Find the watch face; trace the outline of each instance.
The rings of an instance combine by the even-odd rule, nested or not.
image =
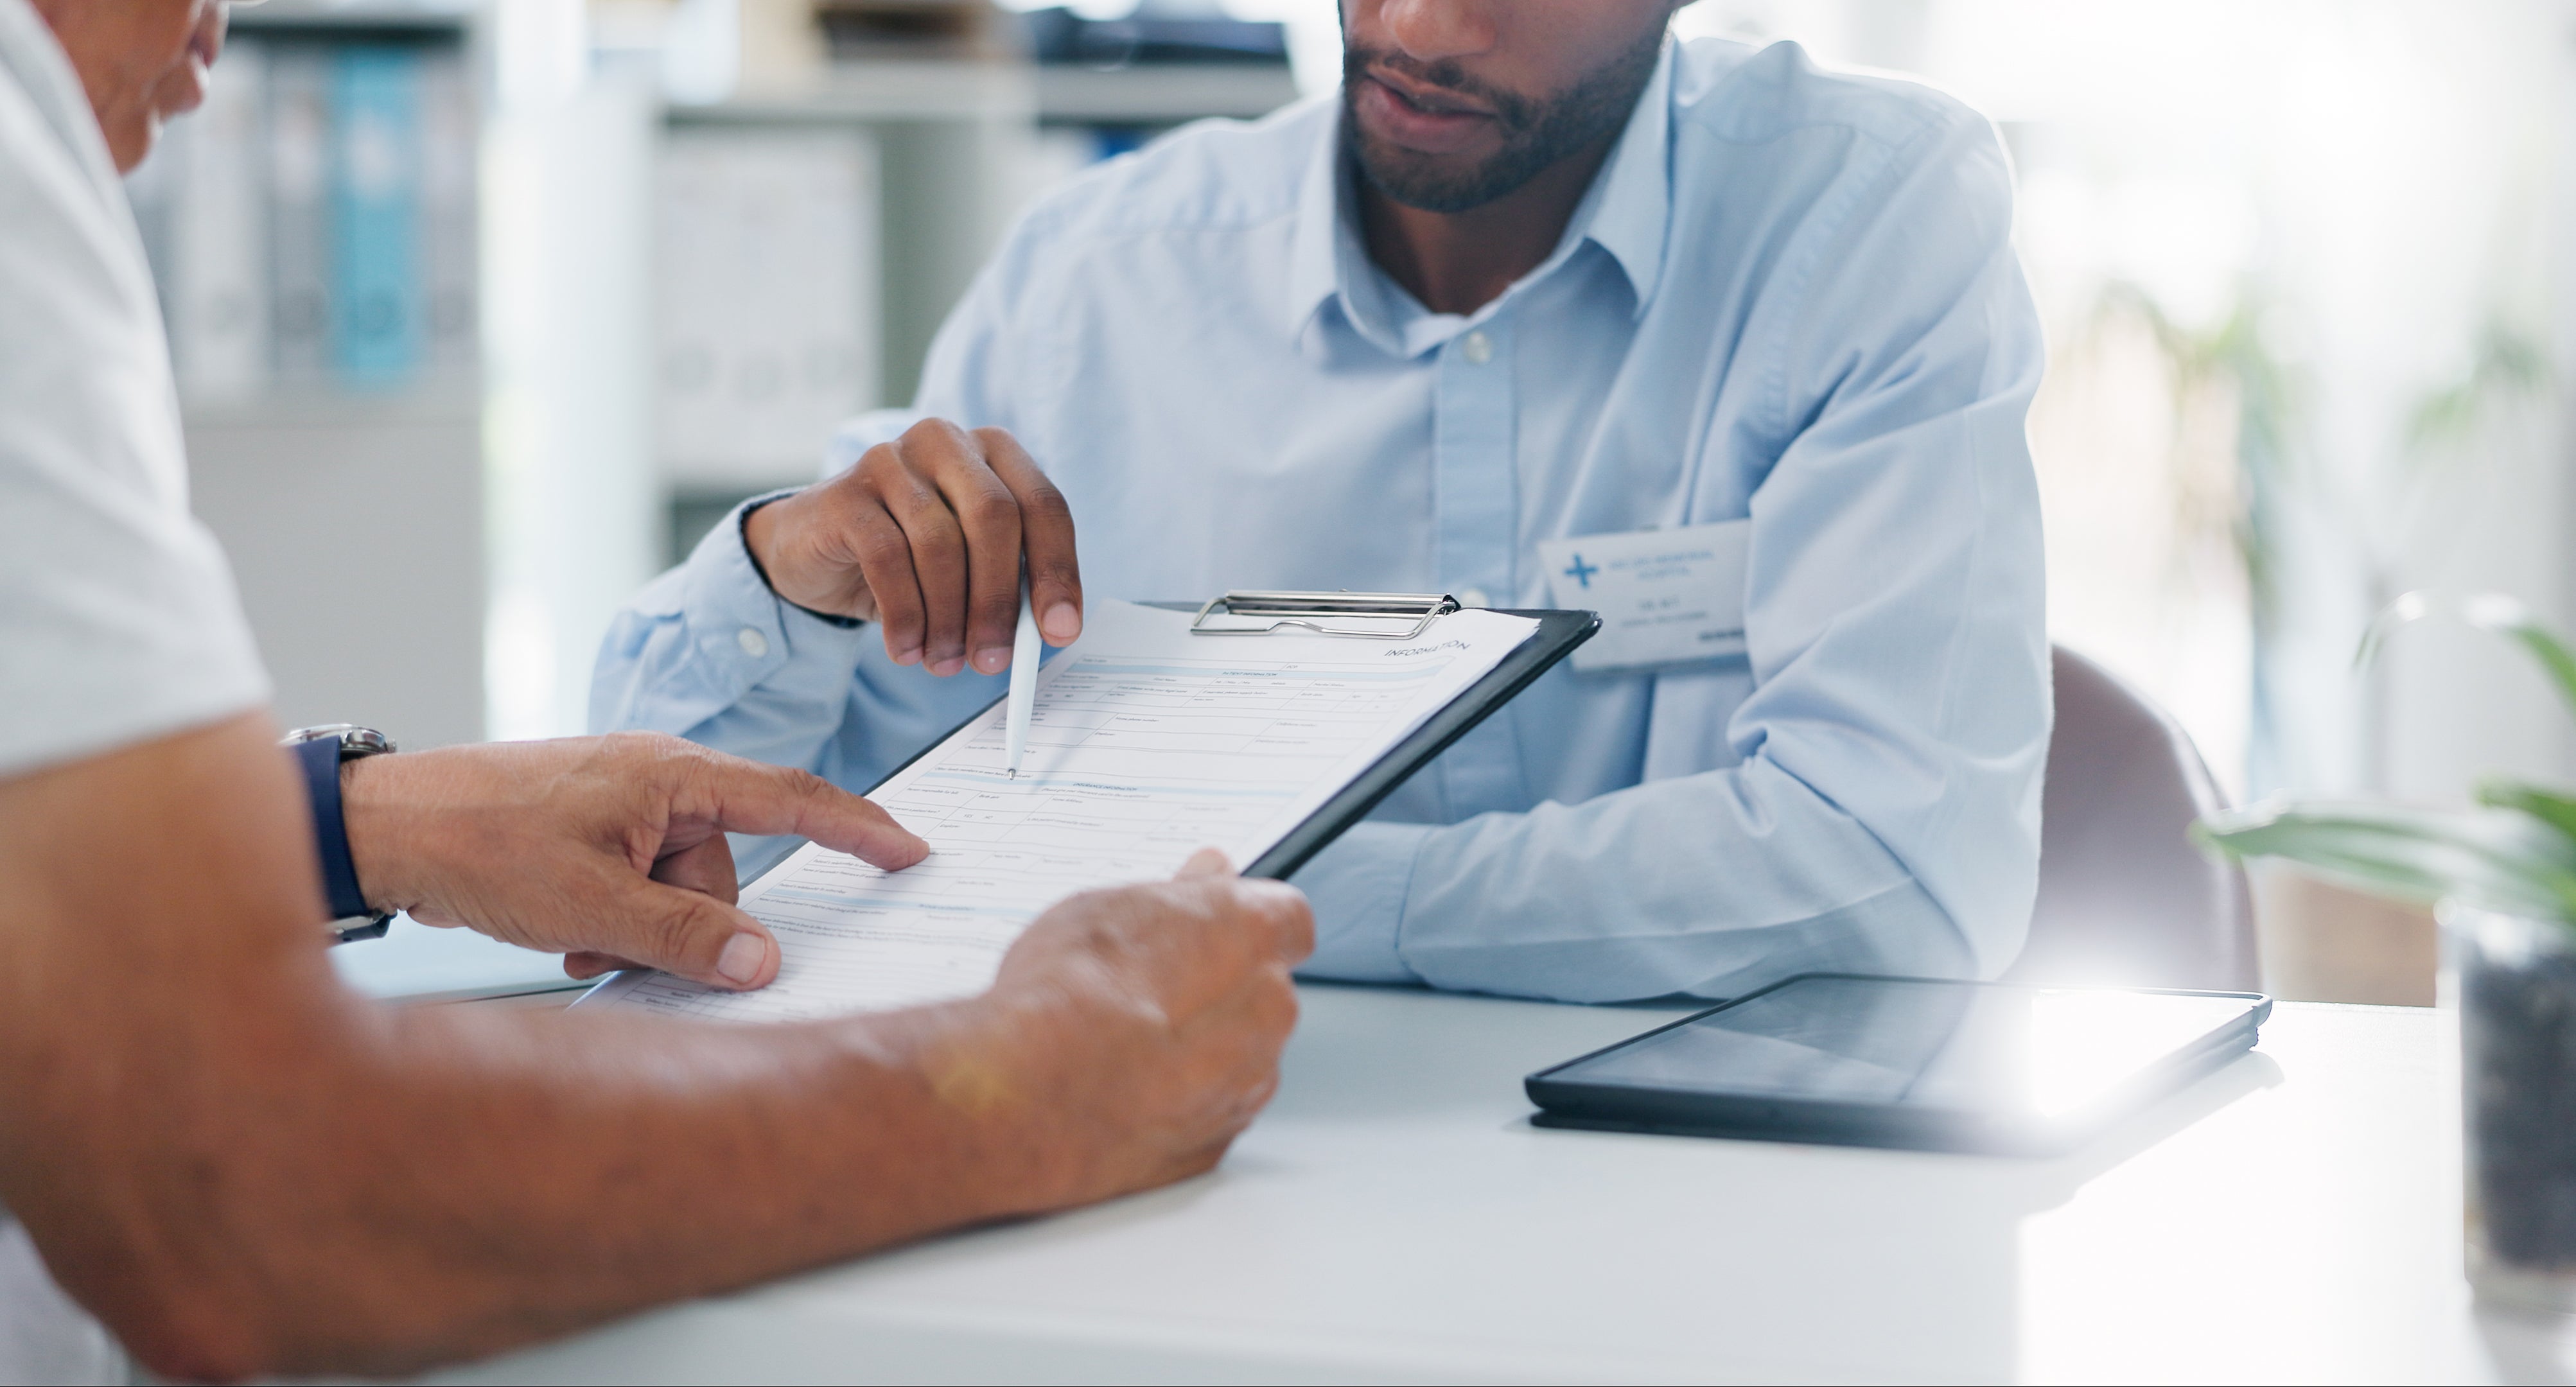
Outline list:
[[[340,743],[342,760],[397,751],[396,744],[381,731],[353,724],[337,723],[311,726],[290,731],[281,738],[281,745],[292,746],[328,739],[336,739]]]
[[[393,917],[391,913],[378,916],[360,918],[354,922],[334,921],[328,928],[331,943],[335,945],[381,938],[387,934]]]

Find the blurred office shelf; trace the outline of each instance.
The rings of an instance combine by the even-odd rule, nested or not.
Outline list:
[[[1295,100],[1299,92],[1287,67],[1244,64],[1172,64],[1101,70],[1068,66],[1044,66],[1036,69],[1038,117],[1048,124],[1129,127],[1168,127],[1207,117],[1256,118]]]
[[[1018,19],[1028,54],[1041,64],[1123,69],[1165,65],[1220,65],[1289,68],[1290,56],[1286,25],[1275,21],[1256,21],[1217,16],[1170,16],[1139,12],[1120,19],[1086,19],[1070,7],[1058,6],[1024,12]]]
[[[1020,62],[924,59],[836,62],[809,88],[786,92],[749,93],[718,103],[673,105],[668,116],[673,122],[780,123],[848,121],[943,121],[1033,117],[1036,107],[1034,67]]]
[[[924,59],[838,62],[810,90],[747,96],[717,103],[673,106],[674,120],[757,122],[834,120],[919,121],[1004,118],[1035,119],[1047,123],[1169,127],[1208,117],[1256,118],[1297,99],[1292,72],[1282,66],[1243,64],[1158,64],[1109,69],[1016,62]]]
[[[478,379],[439,380],[396,393],[369,395],[319,389],[277,390],[252,399],[187,402],[182,412],[189,423],[231,429],[306,429],[404,427],[478,420],[483,414],[485,399]]]
[[[461,36],[472,33],[478,7],[471,3],[398,3],[393,0],[365,0],[359,3],[329,3],[325,0],[266,0],[255,7],[235,7],[230,11],[228,29],[233,34],[306,33],[341,38],[371,30]]]
[[[985,0],[813,0],[812,21],[820,31],[825,51],[838,63],[888,59],[998,59],[1014,55],[1019,44],[1012,17]]]
[[[619,602],[743,496],[816,476],[830,422],[845,412],[910,400],[931,337],[1025,206],[1085,165],[1196,118],[1258,116],[1296,97],[1277,63],[1141,63],[1113,70],[1029,61],[976,40],[941,57],[884,57],[925,49],[859,45],[790,95],[757,88],[717,104],[674,104],[608,63],[560,106],[495,108],[496,11],[487,3],[273,1],[233,13],[234,38],[207,110],[172,126],[166,148],[130,184],[160,277],[181,385],[198,512],[226,546],[287,723],[350,719],[381,725],[410,747],[578,729],[597,637]],[[815,383],[757,447],[691,457],[672,444],[660,330],[673,296],[655,211],[665,155],[732,139],[772,142],[773,174],[825,147],[849,152],[828,184],[844,212],[812,218],[785,269],[818,264],[836,315],[797,314],[801,340],[779,358]],[[389,343],[360,340],[386,314],[345,312],[352,286],[395,295],[413,327]],[[381,177],[388,125],[416,187]]]
[[[484,732],[484,516],[477,163],[486,56],[476,11],[462,4],[276,2],[232,13],[231,40],[202,111],[167,128],[161,148],[128,183],[161,293],[182,400],[195,510],[225,546],[285,724],[354,719],[383,727],[409,747],[475,740]]]
[[[652,266],[655,444],[662,480],[673,492],[730,488],[751,491],[812,478],[824,439],[847,417],[879,402],[884,319],[878,308],[885,276],[877,244],[885,224],[880,169],[886,126],[842,113],[727,111],[710,118],[683,108],[668,113],[653,155]]]
[[[926,58],[837,62],[804,90],[748,94],[713,104],[668,104],[662,114],[664,153],[712,134],[788,147],[836,131],[864,141],[873,156],[872,220],[850,229],[839,255],[863,265],[874,289],[864,390],[850,395],[851,411],[911,400],[922,360],[939,326],[1026,205],[1082,166],[1197,118],[1257,118],[1297,98],[1286,67],[1259,63],[1142,64],[1111,70],[1027,62]],[[671,437],[667,429],[656,448],[663,491],[664,557],[675,562],[732,503],[758,492],[814,479],[829,429],[817,422],[793,443],[719,458]],[[667,261],[655,296],[665,314],[679,296],[671,277],[687,267]]]

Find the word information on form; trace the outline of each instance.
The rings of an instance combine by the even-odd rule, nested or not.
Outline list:
[[[1008,946],[1046,906],[1085,888],[1166,878],[1199,847],[1217,846],[1238,866],[1256,859],[1531,634],[1535,622],[1491,612],[1459,612],[1408,644],[1301,636],[1216,640],[1187,634],[1188,614],[1099,602],[1079,640],[1042,672],[1021,775],[1005,775],[1000,704],[879,786],[876,801],[933,847],[925,862],[893,874],[809,843],[745,891],[742,905],[780,939],[780,976],[761,992],[732,994],[656,973],[622,974],[586,1000],[711,1019],[778,1022],[885,1009],[973,995],[988,988]]]

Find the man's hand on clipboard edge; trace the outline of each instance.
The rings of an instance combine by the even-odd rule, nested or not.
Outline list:
[[[1313,950],[1313,915],[1302,893],[1282,882],[1238,877],[1220,852],[1204,848],[1170,881],[1083,892],[1047,909],[1012,946],[989,993],[953,1006],[960,1025],[928,1055],[927,1076],[942,1100],[988,1122],[984,1130],[1014,1132],[1027,1165],[1018,1185],[1032,1197],[1031,1212],[1082,1204],[1187,1178],[1210,1169],[1276,1091],[1278,1058],[1298,1016],[1290,970]]]
[[[1010,664],[1023,553],[1041,633],[1051,645],[1067,645],[1082,632],[1082,594],[1072,518],[1064,498],[1015,439],[1002,428],[968,429],[936,418],[916,424],[895,441],[872,448],[842,474],[751,511],[742,528],[751,554],[779,597],[812,611],[880,622],[888,657],[944,677],[967,669],[997,674]]]

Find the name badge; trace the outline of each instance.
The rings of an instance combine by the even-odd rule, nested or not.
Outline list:
[[[1579,671],[1621,670],[1686,663],[1745,652],[1743,607],[1750,519],[1682,528],[1542,541],[1538,549],[1549,574],[1554,606],[1598,611],[1602,630],[1572,653],[1572,662]]]

